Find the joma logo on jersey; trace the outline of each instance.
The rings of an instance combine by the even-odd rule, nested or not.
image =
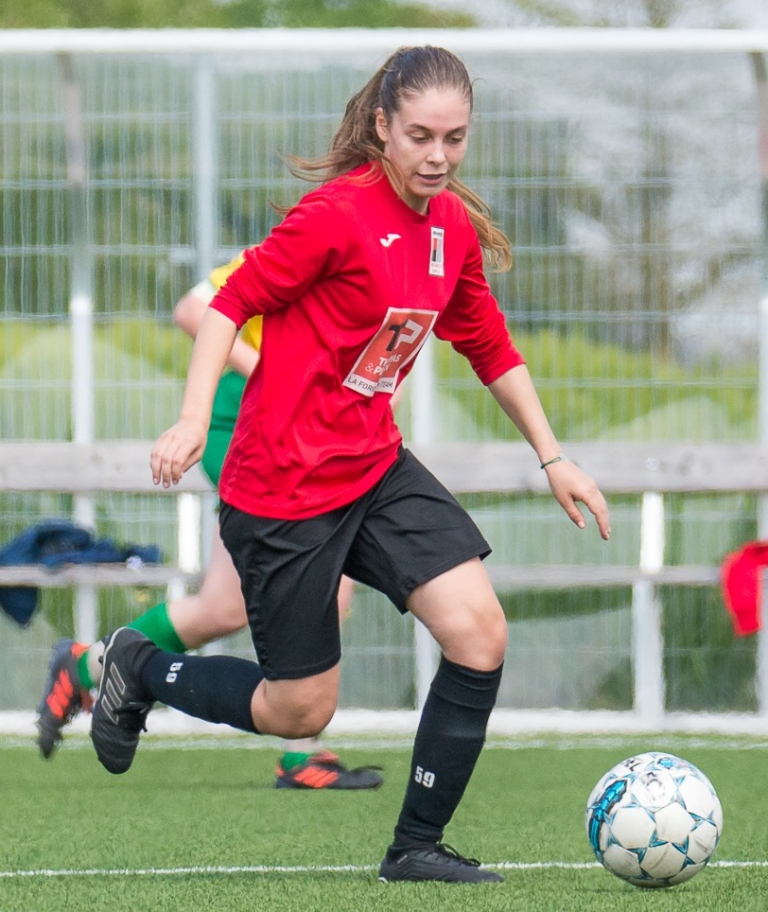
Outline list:
[[[376,391],[392,394],[396,388],[400,370],[414,358],[426,340],[438,316],[436,311],[389,308],[382,324],[361,354],[343,384],[370,398]]]

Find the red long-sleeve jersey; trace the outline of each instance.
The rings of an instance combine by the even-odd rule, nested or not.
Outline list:
[[[303,519],[346,505],[372,487],[395,461],[402,440],[390,407],[390,396],[411,368],[430,331],[467,357],[482,383],[488,384],[524,360],[512,343],[502,314],[487,284],[477,235],[460,198],[446,190],[430,201],[428,215],[419,214],[402,201],[380,170],[367,164],[308,193],[258,247],[247,250],[244,263],[231,275],[210,305],[241,326],[256,314],[264,314],[261,359],[248,382],[220,482],[221,499],[247,513],[279,519]]]

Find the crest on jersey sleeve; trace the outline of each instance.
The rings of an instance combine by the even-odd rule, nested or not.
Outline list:
[[[358,359],[343,384],[367,397],[372,397],[375,392],[394,393],[400,370],[412,360],[426,341],[438,316],[438,311],[389,308],[381,325]]]

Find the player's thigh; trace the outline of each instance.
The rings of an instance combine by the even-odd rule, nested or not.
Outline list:
[[[239,577],[231,558],[222,541],[217,523],[213,533],[209,560],[198,596],[211,614],[227,618],[234,630],[247,626],[247,620],[244,601]]]
[[[479,670],[493,670],[503,662],[507,639],[507,622],[483,564],[476,558],[450,569],[413,590],[407,601],[408,610],[430,630],[447,658],[455,663]]]
[[[345,572],[352,577],[386,594],[403,614],[408,610],[407,599],[417,587],[474,558],[487,556],[491,549],[472,519],[445,487],[405,449],[393,467],[366,497],[365,511],[345,566]]]
[[[223,503],[220,513],[220,523],[222,538],[240,577],[252,639],[267,680],[295,680],[323,673],[338,663],[341,655],[337,593],[350,532],[343,521],[343,511],[334,511],[308,520],[286,521],[253,516]]]
[[[340,623],[344,623],[351,613],[354,590],[354,581],[347,576],[343,576],[340,582],[338,592],[338,607]]]

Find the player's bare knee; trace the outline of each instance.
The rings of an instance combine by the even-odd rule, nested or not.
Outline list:
[[[219,618],[223,636],[230,635],[238,632],[246,626],[247,622],[247,618],[242,600],[231,604],[224,604],[217,612]]]
[[[505,621],[502,625],[496,622],[491,626],[495,629],[485,631],[483,635],[467,646],[464,660],[458,663],[479,671],[493,671],[503,663],[505,656],[507,641],[507,626]]]
[[[488,636],[485,646],[485,670],[493,670],[499,667],[504,661],[508,638],[508,626],[505,615],[500,611],[493,619],[489,625]]]
[[[292,739],[312,737],[322,732],[332,718],[336,708],[338,689],[315,677],[315,678],[289,682],[278,682],[267,686],[266,696],[272,723],[270,733]]]
[[[489,647],[501,650],[502,655],[505,652],[508,638],[508,625],[506,617],[500,605],[497,610],[494,610],[487,619],[486,630]]]
[[[449,638],[443,646],[443,651],[450,660],[470,668],[481,671],[491,671],[497,668],[503,663],[507,646],[508,626],[501,605],[491,604],[480,610],[463,614],[453,629]]]
[[[309,706],[305,705],[295,706],[285,719],[284,730],[279,733],[285,738],[297,739],[318,736],[327,726],[335,711],[335,700],[332,707],[326,704]]]

